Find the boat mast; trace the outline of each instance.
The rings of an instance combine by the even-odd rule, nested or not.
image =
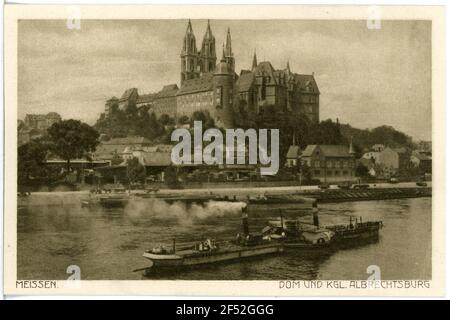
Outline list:
[[[247,236],[249,233],[248,216],[247,210],[247,206],[246,206],[242,208],[242,220],[244,236]]]

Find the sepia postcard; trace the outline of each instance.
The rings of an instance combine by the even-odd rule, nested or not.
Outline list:
[[[444,294],[445,222],[444,216],[445,22],[443,6],[316,6],[208,5],[160,6],[152,5],[98,6],[5,5],[4,25],[5,163],[4,177],[4,293],[10,295],[270,296],[440,296]]]

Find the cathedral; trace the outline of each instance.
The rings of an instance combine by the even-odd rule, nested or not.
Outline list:
[[[319,90],[313,74],[309,75],[292,73],[288,61],[284,69],[276,70],[269,61],[258,62],[255,51],[250,69],[235,72],[235,60],[232,48],[231,33],[229,27],[226,36],[226,41],[219,53],[220,59],[218,63],[215,39],[210,24],[209,19],[199,51],[190,19],[189,19],[181,47],[180,62],[180,83],[165,85],[160,92],[140,95],[137,88],[133,88],[126,90],[120,99],[113,97],[106,102],[105,113],[109,114],[112,105],[116,105],[122,109],[126,109],[129,105],[134,104],[139,108],[144,107],[148,108],[148,112],[154,112],[158,116],[165,114],[178,118],[185,116],[190,116],[196,111],[208,111],[219,127],[230,128],[234,127],[234,116],[238,110],[244,110],[248,112],[259,113],[267,106],[272,106],[283,111],[289,111],[305,115],[313,122],[319,122]]]

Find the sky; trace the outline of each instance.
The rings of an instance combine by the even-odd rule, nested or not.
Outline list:
[[[368,29],[365,21],[345,20],[211,20],[211,28],[216,40],[216,48],[219,59],[227,28],[230,27],[237,74],[242,69],[250,69],[254,51],[259,61],[270,61],[275,69],[285,69],[288,60],[292,72],[307,74],[314,73],[320,92],[320,120],[330,118],[362,129],[390,125],[418,140],[431,140],[431,21],[382,21],[381,29]],[[23,119],[27,113],[58,112],[64,119],[73,118],[93,124],[104,109],[105,101],[113,96],[120,97],[127,88],[137,87],[139,95],[159,91],[165,84],[180,83],[180,55],[183,38],[186,30],[187,20],[82,20],[80,30],[67,28],[65,20],[20,20],[19,25],[18,62],[18,118]],[[207,24],[207,20],[193,20],[192,24],[199,50]]]

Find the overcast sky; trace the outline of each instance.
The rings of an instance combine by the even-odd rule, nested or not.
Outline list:
[[[288,59],[293,72],[310,74],[314,72],[320,91],[320,118],[324,120],[329,118],[361,128],[371,128],[381,125],[391,125],[417,139],[431,140],[431,23],[424,21],[382,21],[381,30],[368,30],[365,21],[340,21],[236,20],[232,21],[212,20],[211,25],[219,58],[222,44],[225,40],[227,27],[230,26],[237,71],[250,68],[254,49],[259,61],[269,60],[276,69],[285,68]],[[93,124],[103,110],[105,101],[112,96],[120,97],[127,88],[136,87],[141,94],[159,91],[164,84],[179,83],[180,73],[180,52],[187,21],[181,20],[135,20],[81,21],[81,30],[69,30],[64,20],[21,20],[19,24],[19,63],[18,114],[21,119],[28,113],[45,113],[56,110],[64,118],[76,118]],[[199,49],[206,27],[206,20],[194,20],[192,23]]]

